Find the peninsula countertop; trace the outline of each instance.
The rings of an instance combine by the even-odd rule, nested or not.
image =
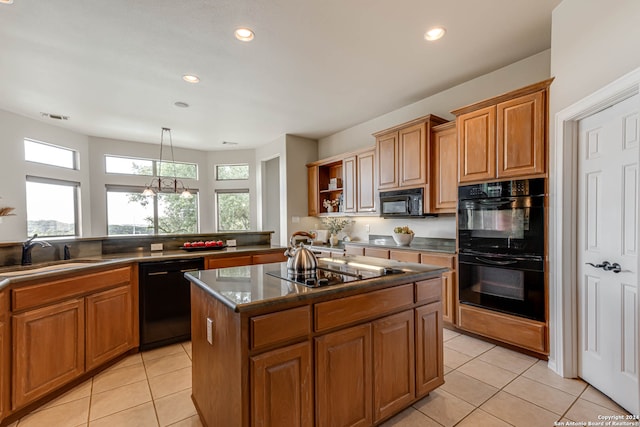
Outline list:
[[[186,278],[235,312],[249,311],[275,305],[305,300],[358,290],[373,290],[405,283],[426,280],[440,276],[447,268],[431,265],[401,262],[361,256],[346,256],[339,259],[337,266],[345,262],[362,264],[375,268],[388,267],[401,270],[399,273],[333,285],[312,288],[273,276],[266,273],[279,272],[282,276],[287,277],[286,263],[277,263],[216,269],[185,273]],[[326,262],[332,263],[332,259],[322,259]]]

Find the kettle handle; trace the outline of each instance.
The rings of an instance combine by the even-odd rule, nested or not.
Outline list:
[[[298,236],[307,237],[313,239],[313,235],[310,234],[310,233],[303,231],[296,231],[291,235],[289,244],[291,248],[294,247],[294,237]]]

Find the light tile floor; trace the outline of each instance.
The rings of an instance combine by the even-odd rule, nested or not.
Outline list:
[[[557,422],[598,422],[598,415],[623,415],[627,412],[591,386],[580,380],[561,378],[546,367],[546,362],[445,329],[444,341],[445,384],[383,425],[385,427],[450,427],[553,426]],[[202,426],[191,400],[191,344],[186,342],[130,356],[65,394],[14,423],[11,427],[75,427],[79,426],[102,427],[156,427],[160,426],[187,427]]]

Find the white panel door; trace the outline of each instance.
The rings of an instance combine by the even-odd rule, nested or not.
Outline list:
[[[639,339],[638,296],[639,185],[640,95],[636,95],[579,122],[578,199],[578,259],[579,375],[634,415],[640,412],[640,403],[638,377],[638,343]]]

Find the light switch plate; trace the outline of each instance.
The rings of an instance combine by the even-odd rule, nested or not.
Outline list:
[[[208,340],[209,344],[213,345],[213,319],[207,317],[206,321],[207,321],[206,326],[207,342]]]
[[[152,243],[151,246],[150,250],[153,251],[162,251],[163,249],[163,244],[161,243]]]
[[[236,245],[236,240],[234,239],[232,240],[227,240],[226,243],[228,247],[235,247]]]

